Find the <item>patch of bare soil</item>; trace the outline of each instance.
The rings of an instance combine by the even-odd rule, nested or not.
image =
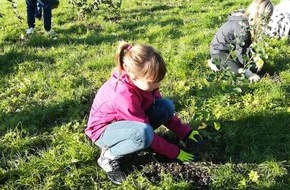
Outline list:
[[[209,173],[210,169],[211,169],[217,166],[211,162],[204,162],[200,160],[202,152],[200,144],[188,142],[184,144],[180,144],[176,138],[173,142],[181,145],[179,146],[184,146],[183,149],[194,154],[196,157],[196,161],[194,162],[184,164],[180,163],[176,160],[170,160],[165,157],[158,154],[153,153],[150,149],[133,154],[128,155],[120,160],[122,164],[124,171],[128,174],[135,170],[140,171],[149,181],[153,183],[157,183],[162,180],[161,173],[170,174],[175,181],[185,180],[191,184],[197,189],[208,189],[211,182],[211,178]]]

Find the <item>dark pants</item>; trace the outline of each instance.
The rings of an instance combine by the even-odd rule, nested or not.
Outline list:
[[[50,0],[31,0],[26,0],[27,10],[27,19],[28,27],[31,28],[31,27],[34,28],[35,26],[35,12],[37,5],[37,1],[39,1],[40,4],[43,9],[44,30],[49,31],[51,28],[51,20],[52,14]]]
[[[217,54],[211,54],[211,56],[213,64],[219,65],[220,66],[220,70],[223,70],[227,68],[228,67],[230,67],[232,71],[236,74],[239,74],[238,71],[239,68],[243,68],[243,65],[237,60],[232,59],[232,58],[229,54],[221,52]]]

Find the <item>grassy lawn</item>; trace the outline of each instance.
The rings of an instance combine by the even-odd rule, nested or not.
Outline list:
[[[9,1],[0,1],[1,10],[0,25],[0,189],[144,189],[262,189],[285,190],[290,188],[290,45],[290,39],[266,39],[267,44],[266,51],[268,58],[262,71],[263,77],[258,83],[249,83],[245,80],[226,78],[221,74],[213,74],[206,64],[209,54],[209,44],[216,31],[227,18],[228,13],[239,8],[246,8],[251,1],[209,0],[183,1],[185,0],[159,1],[124,0],[120,9],[116,11],[103,7],[83,16],[66,0],[62,0],[59,8],[53,10],[53,28],[58,34],[57,39],[44,36],[43,21],[36,21],[36,32],[31,36],[24,35],[27,29],[25,1],[17,1],[17,10],[22,22],[15,15]],[[168,73],[161,87],[162,96],[173,99],[181,120],[191,124],[192,128],[198,129],[208,142],[202,150],[200,160],[188,166],[180,166],[178,163],[146,162],[147,157],[152,158],[152,153],[141,153],[125,165],[128,179],[122,186],[116,186],[110,183],[105,174],[98,166],[96,162],[100,152],[95,145],[88,140],[84,133],[91,104],[97,90],[109,77],[115,63],[115,52],[120,39],[135,43],[148,43],[160,51],[168,65]],[[174,140],[174,136],[168,131],[168,137]],[[150,179],[149,175],[154,175],[155,183]],[[164,129],[157,132],[163,135]],[[158,163],[158,169],[154,167]]]

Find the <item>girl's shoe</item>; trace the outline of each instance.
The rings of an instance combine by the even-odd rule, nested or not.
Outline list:
[[[120,165],[119,161],[115,159],[111,160],[111,159],[105,157],[104,154],[105,151],[103,149],[102,152],[98,160],[97,161],[98,165],[106,172],[108,177],[111,181],[113,183],[117,185],[121,185],[124,180],[126,180],[126,176],[122,171],[120,167]]]

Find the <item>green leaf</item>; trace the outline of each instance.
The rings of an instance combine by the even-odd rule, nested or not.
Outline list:
[[[217,131],[220,130],[221,126],[219,122],[214,122],[214,127]]]
[[[207,126],[207,124],[203,122],[202,122],[200,126],[199,125],[198,129],[205,129]]]
[[[242,89],[240,87],[236,87],[232,89],[234,90],[233,91],[238,93],[242,93]]]
[[[258,173],[255,171],[251,170],[249,174],[248,173],[249,179],[253,182],[257,182],[259,177]]]
[[[211,73],[207,78],[208,83],[209,82],[213,82],[216,77],[217,76],[213,73]]]

